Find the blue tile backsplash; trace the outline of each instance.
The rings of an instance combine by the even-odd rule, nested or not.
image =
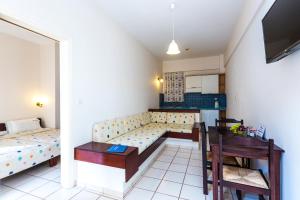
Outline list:
[[[185,93],[184,96],[184,102],[164,102],[164,94],[160,94],[159,97],[160,103],[160,107],[196,107],[206,109],[214,109],[215,103],[215,98],[217,98],[219,102],[219,105],[220,109],[226,109],[226,95],[224,94],[211,94],[193,93]]]

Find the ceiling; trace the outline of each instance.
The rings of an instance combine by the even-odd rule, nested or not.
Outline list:
[[[95,0],[105,13],[110,16],[116,21],[156,56],[164,60],[179,59],[223,54],[228,44],[238,19],[245,1],[243,0],[154,0]],[[182,53],[175,56],[170,56],[165,53],[171,40],[171,17],[170,4],[175,1],[175,39]],[[185,49],[189,49],[187,52]]]
[[[0,33],[1,33],[13,36],[39,45],[44,45],[53,44],[55,41],[39,34],[35,33],[20,27],[2,20],[0,20]]]

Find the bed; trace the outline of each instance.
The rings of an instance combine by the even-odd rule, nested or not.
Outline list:
[[[58,129],[46,128],[41,128],[33,130],[19,132],[15,134],[7,134],[0,136],[0,179],[4,178],[29,168],[41,163],[49,160],[50,166],[54,166],[57,162],[57,159],[60,154],[60,133]],[[0,125],[0,132],[6,131],[6,126],[2,122]]]

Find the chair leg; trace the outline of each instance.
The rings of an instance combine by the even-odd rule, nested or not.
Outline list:
[[[203,177],[203,194],[208,195],[208,186],[207,179],[206,181]]]
[[[240,190],[236,190],[237,199],[240,200],[242,200],[242,191]]]

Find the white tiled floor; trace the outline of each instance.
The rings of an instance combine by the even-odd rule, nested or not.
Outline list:
[[[191,147],[167,146],[135,185],[131,191],[126,195],[125,200],[207,200],[211,199],[212,195],[207,196],[203,195],[202,183],[201,158],[201,152],[197,149],[192,149]],[[50,200],[114,200],[104,196],[92,191],[81,187],[75,187],[71,189],[63,189],[60,185],[60,165],[51,168],[45,163],[35,167],[13,176],[3,179],[0,188],[0,200],[39,200],[43,199]],[[225,195],[228,200],[235,199],[229,191]]]
[[[205,200],[209,200],[210,196],[203,195],[202,183],[201,158],[201,152],[197,149],[193,149],[190,147],[170,146],[168,145],[157,159],[144,174],[140,181],[135,185],[133,189],[125,198],[125,200],[138,199],[144,200],[148,199],[157,200]],[[227,193],[227,199],[233,199],[231,194]]]
[[[75,187],[71,189],[63,189],[60,185],[60,164],[54,167],[50,168],[47,163],[44,163],[35,167],[10,177],[3,179],[0,186],[0,200],[39,200],[43,199],[50,200],[113,200],[113,199],[105,197],[93,192],[86,190],[81,187]]]

